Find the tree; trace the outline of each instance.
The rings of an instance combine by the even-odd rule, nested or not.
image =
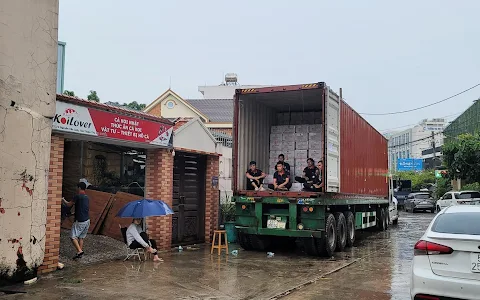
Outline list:
[[[480,136],[477,132],[476,134],[463,134],[445,144],[442,151],[443,155],[444,163],[448,170],[449,177],[452,179],[461,179],[468,183],[480,182],[480,170],[479,166],[480,158]]]
[[[127,104],[124,104],[124,106],[128,107],[128,108],[141,111],[142,110],[147,106],[144,104],[140,104],[135,101],[131,102]]]
[[[68,96],[75,97],[75,93],[73,91],[65,90],[63,93],[63,94]]]
[[[395,178],[399,178],[402,180],[411,180],[412,184],[412,189],[415,190],[419,190],[424,188],[428,188],[436,183],[435,172],[432,170],[424,170],[426,171],[414,172],[416,171],[399,172],[395,174]]]
[[[91,100],[96,102],[100,102],[100,98],[98,96],[96,91],[92,90],[90,90],[90,94],[87,97],[88,100]]]

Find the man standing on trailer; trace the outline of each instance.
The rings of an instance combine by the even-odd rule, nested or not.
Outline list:
[[[269,185],[269,188],[278,191],[286,191],[290,189],[292,185],[291,181],[290,180],[290,175],[284,168],[284,163],[280,161],[278,161],[276,167],[277,171],[274,174],[273,179],[274,183]]]
[[[263,190],[263,186],[262,186],[264,178],[266,177],[266,174],[262,172],[262,170],[256,168],[256,163],[255,161],[251,161],[249,165],[249,168],[246,173],[246,177],[248,178],[247,183],[247,190],[254,190],[258,191],[259,190]]]
[[[284,154],[280,154],[278,157],[278,161],[283,163],[284,164],[284,168],[287,173],[290,174],[290,167],[289,163],[285,162],[285,158]],[[277,170],[276,165],[275,164],[274,169],[276,172]]]

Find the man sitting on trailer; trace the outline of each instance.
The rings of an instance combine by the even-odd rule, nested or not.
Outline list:
[[[248,178],[247,183],[247,190],[254,190],[258,191],[259,190],[263,190],[263,186],[262,186],[264,178],[266,177],[266,174],[262,172],[262,170],[256,168],[256,163],[255,161],[251,161],[249,165],[249,168],[246,173],[246,177]]]
[[[278,157],[278,161],[283,163],[284,164],[284,168],[287,173],[290,174],[290,167],[289,163],[285,162],[285,158],[284,154],[280,154]],[[277,170],[276,165],[275,164],[274,169],[276,172]]]
[[[292,184],[290,181],[290,174],[286,172],[283,162],[279,161],[276,166],[277,171],[274,174],[273,179],[274,183],[269,185],[269,188],[278,191],[287,191],[291,188]]]
[[[304,189],[309,190],[311,190],[311,187],[313,184],[318,182],[318,177],[320,176],[320,172],[318,168],[315,166],[315,162],[312,158],[308,158],[307,161],[307,166],[303,171],[303,176],[299,176],[295,177],[295,180],[300,183],[303,183]]]
[[[324,187],[324,184],[322,180],[323,162],[322,160],[319,160],[317,164],[318,172],[311,183],[304,183],[304,189],[308,191],[319,192],[321,192],[323,187]]]

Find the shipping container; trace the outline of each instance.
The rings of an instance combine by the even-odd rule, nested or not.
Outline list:
[[[236,90],[234,108],[233,164],[234,194],[233,200],[236,204],[236,227],[240,245],[247,250],[264,250],[282,239],[294,245],[294,239],[299,240],[308,254],[331,257],[334,251],[343,251],[345,247],[352,246],[355,239],[355,231],[375,227],[379,230],[386,230],[390,222],[389,214],[394,203],[387,175],[388,164],[387,140],[353,109],[341,99],[341,92],[337,94],[324,83]],[[290,179],[294,186],[287,191],[272,190],[265,184],[252,190],[246,190],[247,180],[246,173],[250,161],[254,161],[263,172],[269,174],[264,183],[272,183],[273,166],[278,155],[287,153],[285,157],[290,164]],[[311,191],[311,183],[302,184],[295,176],[302,176],[308,158],[323,162],[320,190]],[[313,181],[318,182],[318,177],[313,177]]]
[[[312,112],[320,112],[322,126],[317,125],[321,130],[321,148],[324,157],[314,157],[315,160],[323,159],[324,163],[325,192],[376,196],[387,197],[388,191],[387,177],[388,171],[388,161],[387,140],[363,118],[334,92],[323,83],[242,90],[237,90],[234,107],[234,152],[233,156],[234,190],[236,194],[247,194],[245,173],[251,160],[255,160],[259,168],[270,174],[272,170],[269,164],[271,155],[270,150],[281,152],[286,149],[279,144],[276,148],[270,149],[271,126],[284,125],[278,123],[279,114],[283,120],[288,120],[288,112],[298,120],[304,115],[312,116]],[[307,142],[303,141],[297,144],[302,146],[301,151]]]

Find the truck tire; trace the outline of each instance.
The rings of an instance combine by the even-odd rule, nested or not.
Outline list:
[[[347,234],[347,226],[345,217],[343,213],[338,212],[334,214],[334,215],[336,223],[337,236],[336,247],[336,251],[339,252],[345,251],[344,250],[346,246]]]
[[[377,208],[376,228],[379,231],[385,231],[385,218],[386,218],[384,209],[383,208],[379,208],[378,210]]]
[[[317,256],[319,255],[316,243],[315,238],[311,237],[312,238],[303,238],[302,240],[305,251],[308,255],[313,256]]]
[[[385,217],[384,222],[384,230],[388,230],[388,228],[390,221],[390,217],[388,208],[384,208],[384,213]]]
[[[244,250],[248,251],[253,250],[253,248],[250,241],[249,235],[244,233],[239,233],[238,236],[238,240],[240,245]]]
[[[251,243],[253,249],[259,251],[263,251],[267,249],[270,245],[270,240],[268,237],[256,235],[250,235],[250,239]]]
[[[334,253],[336,248],[337,238],[337,234],[336,223],[334,215],[328,212],[325,217],[325,233],[323,238],[316,238],[317,249],[320,255],[326,257],[332,257]]]
[[[355,241],[356,236],[355,225],[355,218],[353,213],[349,211],[348,211],[344,213],[346,220],[346,246],[349,247],[353,247],[353,245]]]

